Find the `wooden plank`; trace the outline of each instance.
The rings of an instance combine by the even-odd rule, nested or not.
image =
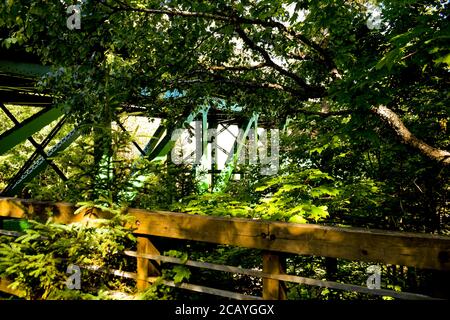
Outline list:
[[[102,267],[90,265],[81,265],[80,267],[84,269],[89,270],[96,272],[108,273],[119,277],[131,279],[137,280],[137,274],[133,272],[129,272],[121,270],[113,269],[109,269]]]
[[[149,275],[154,276],[159,276],[160,272],[154,263],[152,263],[147,259],[139,257],[137,259],[137,287],[138,291],[145,291],[148,287],[148,283],[147,279]],[[147,237],[137,237],[137,254],[154,254],[159,255],[160,253]]]
[[[283,274],[272,274],[260,271],[231,266],[189,260],[185,261],[179,258],[158,255],[144,254],[138,254],[133,251],[125,251],[124,253],[129,256],[136,257],[141,257],[153,260],[201,268],[212,270],[246,275],[256,277],[279,280],[282,281],[334,289],[340,290],[357,292],[362,293],[380,296],[389,296],[400,299],[413,300],[438,300],[435,298],[420,294],[405,292],[398,292],[386,289],[369,289],[369,287],[350,284],[346,284],[333,281],[320,280],[298,276]]]
[[[267,278],[263,278],[263,300],[286,300],[286,292],[284,291],[284,287],[281,282],[277,279]],[[281,264],[281,260],[279,255],[273,252],[267,251],[263,251],[263,272],[276,275],[284,273]]]
[[[275,222],[270,224],[270,236],[272,240],[269,247],[274,251],[347,259],[352,260],[383,263],[441,270],[450,270],[450,237],[438,236],[426,234],[400,232],[355,228],[343,228],[331,227],[308,224],[291,224]]]
[[[50,212],[55,222],[66,224],[75,222],[79,222],[87,218],[94,218],[98,216],[107,217],[108,213],[103,213],[96,209],[92,210],[86,210],[86,211],[76,215],[74,213],[77,207],[70,203],[60,202],[55,203],[25,199],[20,199],[9,197],[0,198],[0,216],[6,218],[26,218],[43,221],[47,221]]]
[[[233,245],[244,247],[264,249],[267,245],[268,240],[263,236],[267,234],[269,223],[266,221],[259,221],[246,219],[230,218],[223,218],[206,216],[194,215],[184,213],[164,212],[156,211],[150,212],[145,210],[135,209],[129,209],[127,212],[136,218],[136,228],[135,233],[151,235],[155,236],[215,243]]]
[[[192,291],[204,293],[239,300],[262,300],[262,298],[260,297],[242,294],[229,291],[202,286],[193,284],[185,283],[176,283],[172,281],[161,279],[157,277],[148,277],[146,279],[149,283],[153,283],[158,280],[163,284],[167,286],[184,289]],[[107,270],[107,269],[89,266],[84,266],[84,268],[89,269],[95,271],[112,274],[117,276],[132,279],[139,279],[136,273],[127,272],[119,270]]]
[[[207,242],[273,251],[307,255],[312,255],[353,260],[382,263],[440,270],[450,270],[450,237],[414,233],[394,232],[389,231],[331,227],[309,224],[298,224],[231,218],[223,218],[167,212],[156,212],[137,209],[129,209],[128,213],[136,218],[136,222],[133,226],[137,234]],[[55,214],[55,221],[65,223],[80,221],[86,217],[84,213],[74,216],[75,206],[65,203],[57,203],[39,202],[10,198],[0,198],[0,216],[7,217],[32,217],[45,215],[45,210],[53,210]],[[95,214],[103,218],[105,213],[99,212]]]
[[[185,283],[174,283],[173,281],[163,280],[160,282],[167,286],[185,289],[196,292],[205,293],[237,300],[262,300],[262,298],[260,297],[242,294],[229,291],[202,286],[193,284]]]
[[[0,231],[0,235],[8,236],[13,237],[21,237],[19,236],[23,235],[23,233],[15,231],[1,230]]]
[[[19,297],[24,297],[25,295],[25,293],[21,290],[17,289],[13,289],[9,287],[12,282],[6,279],[2,278],[0,278],[0,291],[5,292],[5,293]]]

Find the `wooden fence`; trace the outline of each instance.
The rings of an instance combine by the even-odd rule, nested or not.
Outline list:
[[[310,224],[297,224],[234,218],[225,218],[136,209],[128,209],[127,213],[135,218],[132,226],[137,237],[137,250],[123,253],[137,259],[137,269],[135,273],[115,270],[104,271],[120,276],[135,279],[139,290],[143,290],[159,276],[158,264],[162,262],[187,265],[187,266],[259,277],[263,279],[263,299],[286,299],[283,282],[289,282],[406,299],[429,299],[430,297],[413,293],[398,292],[382,289],[372,289],[362,286],[314,279],[284,274],[281,253],[318,256],[413,267],[445,271],[450,271],[450,237],[423,234],[352,228],[329,227]],[[162,256],[150,240],[149,236],[198,241],[264,250],[262,271],[195,261],[184,261],[172,257]],[[55,222],[66,223],[79,222],[90,217],[87,213],[94,213],[96,217],[108,218],[108,213],[95,210],[74,215],[75,206],[68,203],[55,203],[9,198],[0,198],[0,217],[9,218],[46,219],[52,211]],[[261,297],[250,296],[188,283],[176,284],[170,281],[163,281],[165,285],[237,299],[261,299]],[[7,283],[4,279],[0,284],[0,289],[12,290],[6,287]]]

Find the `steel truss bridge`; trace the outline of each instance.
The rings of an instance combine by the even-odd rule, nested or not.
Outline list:
[[[60,155],[71,146],[79,136],[85,134],[79,126],[76,127],[67,120],[68,116],[61,107],[55,104],[51,96],[38,93],[35,87],[36,81],[49,72],[50,68],[19,56],[19,60],[13,58],[0,55],[0,113],[4,113],[15,126],[0,131],[0,156],[4,155],[13,148],[27,141],[34,147],[34,151],[20,168],[12,177],[4,189],[0,191],[0,196],[14,196],[20,194],[27,182],[29,182],[45,169],[50,166],[64,182],[68,179],[63,170],[52,160],[56,155]],[[207,184],[210,191],[219,191],[223,189],[237,171],[239,158],[249,149],[246,143],[252,134],[257,140],[262,126],[274,128],[274,124],[263,119],[256,114],[245,116],[239,110],[233,113],[227,112],[211,106],[205,106],[197,112],[193,112],[170,128],[166,127],[162,121],[153,133],[148,142],[143,147],[133,140],[133,144],[138,151],[138,158],[144,158],[151,161],[163,159],[170,154],[176,143],[174,136],[174,130],[181,128],[192,127],[192,122],[201,123],[200,128],[193,128],[200,138],[196,137],[196,142],[202,146],[196,149],[197,153],[194,157],[200,159],[209,176]],[[8,106],[25,106],[39,109],[36,113],[22,121],[18,121]],[[215,137],[226,131],[233,136],[233,146],[228,150],[220,146],[208,132],[212,127],[216,132]],[[43,141],[37,142],[32,136],[48,125],[53,127]],[[216,153],[218,149],[228,156],[224,166],[220,171],[217,166]],[[55,143],[54,141],[63,128],[71,127],[69,133]],[[145,178],[134,176],[136,190],[143,186]],[[125,126],[115,116],[114,125],[126,132]],[[141,116],[138,111],[142,112],[146,109],[135,106],[132,111],[133,116]],[[236,134],[230,131],[230,126],[238,126],[240,134]],[[153,117],[163,119],[167,116],[161,112]],[[131,106],[126,106],[123,111],[129,111]],[[128,195],[133,198],[134,194]],[[192,153],[187,156],[192,157]]]

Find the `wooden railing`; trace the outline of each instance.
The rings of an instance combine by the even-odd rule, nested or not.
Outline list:
[[[158,263],[162,262],[188,265],[187,266],[254,276],[263,278],[263,299],[284,299],[286,295],[283,289],[283,281],[406,299],[426,299],[431,297],[413,293],[398,292],[382,289],[372,289],[362,286],[319,280],[284,274],[280,253],[289,253],[303,255],[310,255],[413,267],[446,271],[450,271],[450,237],[423,234],[349,228],[328,227],[310,224],[297,224],[233,218],[223,218],[170,212],[150,211],[138,209],[128,209],[127,213],[136,218],[132,226],[137,237],[137,251],[125,251],[125,254],[137,259],[137,269],[136,273],[113,270],[106,271],[119,276],[136,279],[138,290],[143,290],[158,277]],[[262,271],[252,270],[236,267],[193,261],[184,261],[171,257],[162,256],[148,237],[153,236],[187,240],[191,240],[263,250],[263,262]],[[76,206],[66,203],[55,203],[9,198],[0,198],[0,217],[11,218],[46,219],[52,211],[55,222],[66,223],[78,222],[89,217],[83,213],[75,215]],[[260,299],[262,298],[187,283],[175,284],[170,281],[164,281],[166,285],[238,299]],[[95,216],[108,218],[108,213],[94,209]]]

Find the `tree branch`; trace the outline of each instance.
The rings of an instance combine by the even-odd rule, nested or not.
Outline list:
[[[381,105],[379,106],[371,108],[371,112],[375,114],[383,120],[390,128],[394,130],[397,136],[401,142],[419,151],[424,155],[428,157],[433,160],[437,161],[444,165],[450,165],[450,152],[440,149],[431,146],[411,133],[406,127],[398,115],[393,111],[385,106]]]
[[[301,34],[294,31],[294,30],[290,29],[281,23],[280,22],[276,22],[271,19],[269,19],[270,23],[274,25],[276,28],[283,32],[292,36],[311,48],[321,55],[323,61],[328,67],[330,69],[336,68],[336,66],[329,53],[319,45],[320,44],[315,43],[306,37]]]
[[[274,62],[271,58],[269,54],[266,50],[259,46],[246,34],[244,30],[239,27],[241,26],[236,26],[235,30],[242,39],[246,45],[250,47],[253,50],[259,53],[265,61],[266,65],[271,67],[278,72],[283,75],[293,80],[301,87],[306,91],[310,92],[310,97],[312,98],[321,97],[325,91],[321,88],[314,88],[310,86],[300,77],[296,74],[290,71],[285,69],[279,65]]]
[[[226,78],[216,74],[209,74],[213,79],[199,79],[201,78],[193,79],[188,79],[171,81],[170,84],[171,86],[181,84],[179,85],[202,83],[215,83],[230,84],[235,85],[244,89],[271,89],[284,92],[289,93],[295,96],[301,96],[305,92],[297,90],[293,88],[275,83],[269,82],[260,82]],[[305,99],[310,98],[302,96]]]
[[[108,5],[109,8],[118,10],[140,12],[150,14],[164,14],[172,17],[174,16],[178,16],[190,18],[203,18],[218,21],[226,22],[238,25],[243,24],[258,25],[271,28],[276,28],[285,34],[289,35],[311,48],[319,54],[330,69],[337,68],[329,53],[318,44],[312,41],[306,37],[281,23],[270,18],[265,20],[254,18],[247,18],[241,17],[236,14],[214,13],[194,12],[179,10],[173,8],[169,9],[136,8],[124,3],[123,1],[116,0],[120,7],[116,7]]]
[[[278,71],[279,73],[292,79],[303,88],[307,88],[308,86],[305,81],[296,74],[289,71],[277,64],[272,60],[268,52],[264,49],[256,44],[245,32],[240,26],[236,26],[235,30],[242,39],[245,44],[253,50],[259,53],[263,58],[267,65]]]
[[[267,67],[266,63],[260,63],[260,64],[245,66],[225,66],[221,65],[217,66],[203,66],[205,69],[213,71],[248,71],[260,69],[266,67]]]
[[[349,115],[355,112],[354,110],[349,110],[329,111],[326,112],[322,111],[312,111],[304,109],[296,109],[294,112],[301,114],[310,115],[316,115],[325,118],[332,116],[344,116]]]

